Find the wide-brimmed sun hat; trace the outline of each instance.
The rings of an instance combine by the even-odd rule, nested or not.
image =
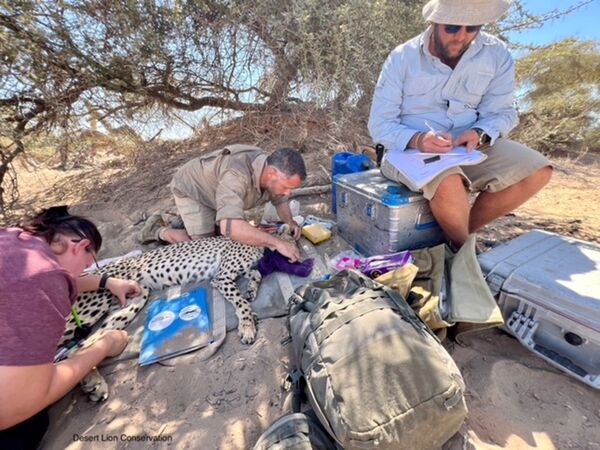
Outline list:
[[[441,24],[468,25],[481,25],[493,22],[499,19],[508,9],[513,0],[430,0],[423,8],[423,16],[426,21]]]

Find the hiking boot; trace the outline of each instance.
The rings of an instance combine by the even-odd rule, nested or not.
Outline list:
[[[159,241],[159,237],[158,235],[161,228],[165,225],[160,214],[152,214],[146,221],[146,222],[140,233],[140,240],[142,244],[147,244],[155,241]]]

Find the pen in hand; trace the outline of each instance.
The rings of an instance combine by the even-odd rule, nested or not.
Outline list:
[[[452,146],[451,136],[446,132],[440,132],[435,130],[428,121],[424,122],[427,127],[434,135],[433,140],[431,137],[427,138],[427,135],[431,136],[428,132],[426,137],[423,141],[424,146],[423,151],[430,151],[438,153],[445,153],[451,150]]]
[[[433,132],[436,137],[440,137],[439,133],[430,125],[428,121],[425,121],[425,124],[431,132]]]

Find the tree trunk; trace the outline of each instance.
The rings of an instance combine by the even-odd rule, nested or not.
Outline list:
[[[14,159],[20,154],[24,152],[24,145],[20,139],[17,140],[13,138],[14,145],[16,146],[15,150],[10,151],[3,149],[0,150],[0,217],[7,218],[7,212],[16,201],[18,197],[17,180],[13,173],[11,173],[11,166]],[[11,184],[8,187],[4,187],[9,183]]]

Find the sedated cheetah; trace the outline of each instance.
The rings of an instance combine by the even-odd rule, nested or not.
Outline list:
[[[256,332],[256,317],[251,308],[250,302],[254,300],[262,277],[254,267],[264,252],[264,248],[240,243],[225,237],[219,236],[184,242],[157,248],[140,256],[122,259],[109,264],[94,272],[98,274],[106,273],[111,276],[138,281],[142,288],[142,292],[140,296],[128,300],[128,305],[120,309],[118,300],[106,288],[80,294],[75,304],[81,324],[92,327],[106,316],[96,331],[86,340],[84,348],[94,343],[101,335],[103,330],[124,329],[132,322],[136,315],[144,306],[149,296],[149,290],[158,290],[175,285],[184,285],[211,279],[212,285],[234,306],[238,321],[238,333],[244,345],[254,343]],[[106,399],[108,395],[108,388],[102,376],[94,369],[81,383],[83,389],[94,402]],[[72,316],[67,322],[65,332],[59,344],[60,347],[73,338],[76,324]],[[240,276],[248,278],[249,282],[245,297],[239,290],[236,281]],[[284,229],[279,232],[284,235],[290,230]]]

